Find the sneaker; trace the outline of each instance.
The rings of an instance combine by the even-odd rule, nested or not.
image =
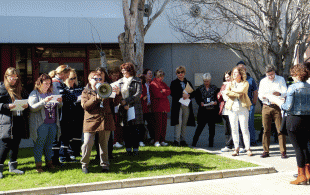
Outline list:
[[[122,145],[118,142],[117,142],[112,146],[118,148],[120,148],[124,146]]]
[[[146,146],[145,145],[143,142],[139,142],[139,146],[142,147]]]
[[[221,149],[221,152],[229,152],[231,149],[227,147],[225,147]]]
[[[158,142],[155,142],[154,146],[157,147],[161,146],[159,145],[161,144],[157,141]]]
[[[247,155],[249,156],[253,156],[253,154],[249,148],[247,151]]]
[[[161,142],[161,146],[167,146],[168,144],[169,143],[163,142]]]
[[[239,153],[246,153],[246,150],[243,148],[242,147],[239,151]]]
[[[88,168],[82,168],[82,172],[86,174],[88,174],[89,173]]]

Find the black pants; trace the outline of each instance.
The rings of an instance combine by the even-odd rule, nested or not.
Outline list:
[[[205,121],[200,121],[200,123],[198,123],[198,125],[194,135],[192,145],[195,146],[196,146],[197,143],[200,135],[201,135],[202,132],[207,123],[208,123],[209,131],[209,147],[213,147],[214,138],[215,134],[215,122],[213,121],[209,121],[209,123],[206,119]]]
[[[225,145],[226,147],[232,149],[234,146],[232,137],[231,132],[231,128],[229,120],[229,116],[227,115],[222,115],[223,120],[224,118],[225,132],[226,140]]]
[[[0,164],[3,164],[5,161],[7,157],[8,152],[9,153],[9,157],[11,162],[13,162],[17,160],[18,150],[19,150],[19,146],[21,139],[21,137],[15,136],[13,136],[13,139],[8,138],[6,139],[0,139]]]
[[[124,138],[126,150],[133,148],[133,149],[137,150],[139,147],[139,134],[138,125],[130,125],[128,126],[124,126],[123,129]]]
[[[147,123],[147,129],[151,138],[151,139],[155,139],[155,125],[157,124],[154,124],[154,114],[152,113],[144,113],[143,116],[144,121],[148,122]]]
[[[296,154],[297,163],[298,167],[304,167],[305,165],[310,163],[310,156],[309,151],[307,145],[309,140],[310,132],[308,125],[310,120],[310,116],[306,115],[296,116],[298,115],[292,116],[288,115],[286,121],[286,126],[288,133],[288,135],[293,146]]]

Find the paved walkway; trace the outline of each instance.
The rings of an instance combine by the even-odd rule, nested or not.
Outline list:
[[[213,148],[206,147],[208,144],[208,127],[206,127],[201,135],[196,148],[212,153],[230,158],[246,161],[261,165],[272,166],[278,171],[277,173],[252,176],[246,176],[221,179],[170,184],[141,187],[126,188],[100,191],[80,192],[75,194],[122,194],[126,195],[137,194],[212,194],[262,194],[266,195],[273,194],[310,194],[310,185],[304,186],[289,185],[289,181],[295,179],[291,176],[297,172],[295,154],[291,144],[287,144],[287,153],[289,157],[288,159],[280,159],[279,145],[273,142],[272,141],[270,155],[272,156],[268,158],[259,158],[263,150],[261,145],[252,148],[254,156],[250,157],[244,154],[241,154],[237,157],[231,157],[232,152],[221,153],[220,150],[224,145],[225,136],[224,135],[224,126],[216,125],[216,134]],[[187,127],[187,143],[190,144],[195,131],[195,127]],[[174,128],[169,126],[168,125],[166,139],[169,141],[173,141]],[[27,145],[27,140],[23,140],[26,147]]]

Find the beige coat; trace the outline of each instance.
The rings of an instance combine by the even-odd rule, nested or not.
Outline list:
[[[248,96],[248,91],[249,85],[248,81],[244,81],[240,83],[240,84],[237,89],[234,84],[234,80],[233,82],[230,82],[228,86],[227,84],[226,95],[228,96],[228,100],[226,101],[225,108],[231,111],[235,98],[239,98],[240,102],[241,102],[241,106],[247,108],[249,111],[252,104]]]

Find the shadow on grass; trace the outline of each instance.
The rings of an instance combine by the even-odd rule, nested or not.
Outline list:
[[[139,155],[135,156],[127,156],[126,152],[122,152],[126,149],[115,149],[113,153],[114,159],[110,159],[110,173],[117,173],[128,174],[136,172],[143,172],[154,171],[180,169],[185,169],[190,172],[197,172],[209,170],[216,169],[216,167],[205,167],[202,163],[190,162],[183,161],[184,158],[189,158],[190,156],[194,156],[205,155],[205,152],[200,152],[182,151],[180,148],[180,151],[169,150],[163,151],[159,151],[147,150],[139,151]],[[19,165],[23,166],[22,170],[26,172],[35,169],[35,163],[33,157],[33,153],[32,148],[22,148],[19,153],[18,162],[19,160]],[[43,158],[43,168],[45,171],[54,172],[64,171],[68,170],[81,169],[81,162],[74,162],[64,163],[63,166],[59,167],[53,170],[49,170],[44,167],[44,155]],[[91,157],[89,168],[89,172],[101,172],[100,161],[95,159],[94,160],[94,156]],[[151,163],[147,162],[153,158],[159,158],[161,163],[156,162]],[[169,162],[172,157],[177,157],[183,160],[175,159],[171,161],[173,162]],[[80,160],[81,156],[76,159]],[[215,154],[207,154],[211,156]],[[25,159],[28,158],[29,160]]]

